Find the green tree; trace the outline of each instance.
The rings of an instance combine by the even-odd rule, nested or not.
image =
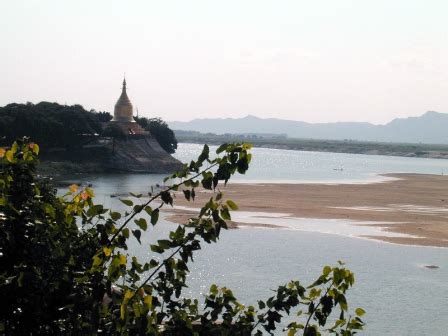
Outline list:
[[[103,122],[108,122],[112,120],[113,119],[112,115],[108,112],[102,111],[104,112],[97,112],[96,114],[98,121]]]
[[[97,114],[86,111],[81,105],[74,105],[70,106],[47,102],[41,102],[37,104],[28,103],[26,104],[9,104],[0,108],[0,133],[2,137],[0,144],[5,145],[12,143],[16,139],[25,136],[32,135],[34,140],[46,148],[52,147],[73,148],[84,144],[102,132],[102,128]]]
[[[153,137],[158,141],[162,148],[166,150],[169,153],[175,153],[177,146],[178,142],[173,131],[169,127],[166,122],[165,122],[160,118],[150,118],[150,119],[142,117],[143,118],[135,118],[138,123],[146,130],[150,132]]]
[[[197,300],[183,298],[182,293],[193,257],[204,243],[216,243],[237,205],[219,191],[220,184],[227,183],[233,174],[246,172],[251,161],[250,144],[226,144],[218,147],[216,159],[210,157],[209,149],[206,145],[198,159],[185,165],[183,170],[171,176],[172,186],[162,190],[150,190],[147,195],[133,194],[121,201],[129,209],[123,214],[94,203],[94,190],[73,185],[63,197],[57,197],[54,189],[45,181],[37,179],[34,172],[40,147],[25,140],[15,143],[8,149],[0,149],[0,250],[0,333],[20,335],[76,334],[89,335],[105,334],[142,335],[242,335],[272,333],[286,315],[293,315],[295,320],[286,327],[288,334],[318,335],[324,329],[337,335],[352,335],[363,328],[361,317],[365,312],[359,308],[347,318],[348,305],[344,294],[354,284],[354,274],[341,264],[335,267],[324,266],[322,273],[314,283],[306,287],[298,281],[291,281],[277,289],[271,298],[258,301],[257,306],[246,306],[238,302],[230,289],[211,286],[202,309]],[[169,233],[168,237],[153,242],[150,247],[154,254],[149,260],[140,261],[127,251],[130,239],[139,242],[149,225],[157,225],[160,211],[164,206],[173,205],[175,192],[183,194],[187,200],[194,201],[196,189],[201,187],[213,191],[211,198],[201,209],[198,215]],[[330,327],[325,327],[330,314],[336,309],[340,312]]]

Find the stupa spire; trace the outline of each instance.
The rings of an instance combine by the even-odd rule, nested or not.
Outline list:
[[[110,122],[116,125],[122,132],[128,136],[140,136],[151,137],[150,132],[143,129],[134,119],[134,111],[133,106],[126,92],[127,85],[125,76],[124,74],[122,85],[122,91],[120,96],[115,105],[114,112],[114,117]],[[138,119],[139,113],[138,108],[136,110]]]
[[[126,78],[124,77],[123,81],[122,92],[116,104],[115,105],[114,112],[114,116],[113,120],[115,121],[124,122],[134,122],[133,115],[133,107],[127,95],[126,88],[127,84],[126,82]]]

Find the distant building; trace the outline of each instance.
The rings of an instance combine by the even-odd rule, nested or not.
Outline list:
[[[144,130],[141,126],[136,123],[133,116],[133,106],[127,94],[126,89],[126,79],[124,79],[123,82],[122,92],[118,100],[115,105],[114,110],[114,117],[110,122],[119,127],[125,134],[130,135],[137,135],[150,136],[149,132]]]

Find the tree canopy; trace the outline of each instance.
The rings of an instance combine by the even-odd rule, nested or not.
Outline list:
[[[146,130],[150,132],[153,137],[158,141],[162,148],[166,150],[169,153],[175,153],[178,143],[174,133],[169,127],[166,122],[165,122],[160,118],[147,118],[141,117],[143,118],[136,118],[136,120],[139,124],[141,126]]]
[[[2,137],[1,141],[3,145],[11,143],[16,139],[25,136],[32,136],[35,141],[46,147],[60,147],[69,148],[79,145],[96,134],[100,134],[102,131],[101,125],[97,114],[86,111],[81,105],[74,105],[70,106],[47,102],[43,102],[36,104],[29,103],[25,104],[10,104],[0,108],[0,133]]]
[[[34,140],[45,148],[52,148],[59,147],[67,149],[81,146],[100,136],[111,136],[117,138],[122,138],[126,135],[113,125],[104,125],[113,118],[109,112],[86,111],[81,105],[61,105],[57,103],[41,102],[37,104],[28,103],[24,104],[9,104],[0,108],[0,145],[6,145],[23,136],[32,136]],[[137,122],[145,129],[149,131],[152,135],[168,153],[174,153],[177,148],[177,141],[173,132],[161,118],[136,118]]]

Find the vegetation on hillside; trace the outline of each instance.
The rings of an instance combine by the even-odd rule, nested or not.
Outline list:
[[[25,136],[32,136],[34,140],[46,148],[62,148],[70,150],[76,147],[80,147],[94,140],[99,136],[106,136],[121,139],[127,136],[118,128],[110,124],[104,125],[113,118],[109,112],[86,111],[81,105],[74,105],[70,106],[47,102],[36,103],[19,104],[13,103],[0,108],[0,145],[6,145],[11,143],[16,139]],[[174,134],[165,122],[159,118],[148,119],[144,118],[136,118],[142,127],[151,132],[152,135],[168,153],[174,153],[177,148],[177,141]]]
[[[121,213],[94,203],[94,192],[91,188],[72,185],[64,196],[58,197],[55,190],[46,182],[36,178],[35,173],[39,150],[37,145],[25,140],[14,143],[9,149],[0,148],[0,298],[0,334],[11,335],[159,335],[242,335],[271,333],[279,327],[287,314],[293,321],[285,325],[288,334],[319,335],[319,330],[325,330],[338,335],[353,335],[364,326],[360,318],[365,312],[359,308],[349,315],[345,293],[354,283],[354,273],[340,265],[334,267],[324,266],[322,273],[314,283],[307,287],[295,280],[278,287],[268,299],[257,301],[257,306],[246,306],[238,302],[230,289],[212,284],[202,307],[196,299],[185,298],[182,294],[193,258],[204,243],[216,243],[237,205],[218,191],[235,173],[245,174],[251,159],[250,146],[246,144],[226,144],[218,147],[217,158],[212,159],[206,145],[197,160],[185,165],[183,170],[171,176],[173,186],[162,190],[149,190],[147,195],[133,194],[121,201],[127,208],[127,212]],[[153,241],[149,247],[152,253],[147,260],[139,260],[129,252],[129,244],[139,244],[149,225],[157,225],[161,208],[173,204],[175,191],[194,202],[196,189],[200,187],[210,190],[211,197],[197,216],[184,225],[180,225],[164,239]],[[336,317],[329,317],[334,310],[339,311]]]
[[[0,125],[1,145],[11,144],[16,139],[25,136],[32,136],[35,141],[46,147],[60,147],[69,149],[83,144],[102,131],[99,114],[88,112],[80,105],[74,105],[70,106],[47,102],[43,102],[36,104],[29,103],[25,104],[9,104],[0,108]]]
[[[146,130],[150,132],[153,137],[155,137],[163,149],[164,149],[169,153],[175,153],[177,146],[177,140],[173,131],[169,128],[167,123],[160,118],[150,118],[150,119],[142,117],[143,118],[135,118],[138,123]]]

